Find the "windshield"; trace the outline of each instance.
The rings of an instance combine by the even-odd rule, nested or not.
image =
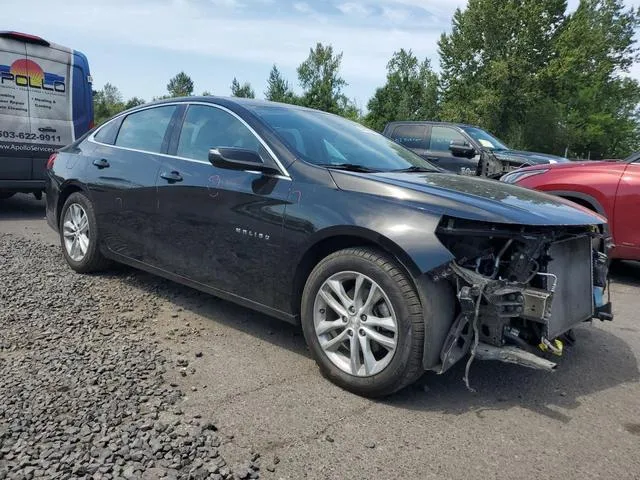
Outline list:
[[[492,150],[507,150],[508,148],[505,144],[487,132],[481,129],[473,127],[462,127],[462,129],[485,148]]]
[[[439,169],[407,149],[385,137],[359,124],[335,115],[317,111],[273,105],[253,105],[247,107],[277,132],[282,140],[303,160],[318,165],[357,169],[361,171],[383,171],[416,169],[430,171],[439,171]]]
[[[640,151],[636,152],[635,152],[623,160],[625,162],[629,163],[636,162],[640,162]]]

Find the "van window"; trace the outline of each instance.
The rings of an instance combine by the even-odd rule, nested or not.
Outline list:
[[[156,153],[160,153],[167,128],[177,107],[175,105],[152,108],[130,114],[123,121],[117,136],[115,145],[118,146]]]
[[[210,149],[220,147],[236,147],[251,150],[259,153],[259,142],[255,135],[237,118],[225,111],[218,108],[201,105],[191,105],[188,110],[184,121],[176,154],[182,157],[207,161]]]
[[[427,149],[426,134],[426,126],[417,124],[415,125],[408,124],[395,127],[392,134],[392,139],[410,149]]]

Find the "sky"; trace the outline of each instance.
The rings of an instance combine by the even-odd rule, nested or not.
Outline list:
[[[147,100],[165,94],[169,78],[184,70],[194,81],[196,94],[208,91],[218,95],[230,95],[230,85],[234,77],[251,83],[258,98],[262,98],[269,72],[273,64],[277,65],[294,89],[298,91],[296,68],[309,55],[309,49],[319,42],[333,45],[335,51],[344,53],[341,74],[348,84],[344,92],[364,109],[368,100],[385,81],[387,63],[393,53],[401,48],[412,49],[419,58],[430,57],[433,67],[438,70],[437,42],[441,34],[450,30],[452,13],[459,7],[464,8],[467,0],[91,0],[67,0],[57,3],[53,11],[50,2],[41,0],[3,0],[0,29],[26,32],[83,52],[88,58],[96,90],[108,82],[118,87],[125,98],[137,96]],[[635,64],[630,75],[640,79],[640,64]],[[640,0],[625,0],[628,6],[640,6]],[[569,0],[569,9],[575,8],[579,0]]]

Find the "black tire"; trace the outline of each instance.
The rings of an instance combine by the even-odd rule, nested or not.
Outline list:
[[[378,397],[391,394],[416,381],[424,372],[422,364],[425,328],[422,306],[412,281],[399,265],[385,253],[368,247],[345,249],[334,253],[322,260],[314,269],[307,280],[302,297],[302,326],[304,335],[313,357],[317,363],[322,374],[328,379],[339,386],[356,394],[368,397]],[[376,282],[386,293],[396,315],[398,324],[397,345],[391,362],[381,371],[375,375],[363,377],[352,375],[342,370],[332,362],[322,348],[315,331],[313,310],[316,296],[323,283],[331,276],[341,271],[351,271],[364,274]]]
[[[0,190],[0,200],[3,200],[8,199],[14,196],[16,192],[6,191]]]
[[[74,192],[66,200],[60,215],[59,234],[64,257],[69,266],[78,273],[90,273],[104,270],[109,267],[110,263],[101,253],[99,248],[100,238],[94,210],[91,202],[85,194],[81,192]],[[76,261],[70,256],[65,247],[64,238],[64,230],[63,225],[66,212],[74,204],[81,206],[87,216],[89,233],[89,245],[86,253],[80,261]]]

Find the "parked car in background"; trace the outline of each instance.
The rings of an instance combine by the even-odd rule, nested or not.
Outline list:
[[[463,175],[479,175],[498,178],[505,173],[526,166],[569,162],[566,158],[540,153],[512,150],[494,136],[479,127],[469,125],[453,123],[424,121],[408,122],[392,122],[386,125],[383,134],[404,146],[428,161],[446,170]]]
[[[549,348],[559,350],[557,339],[574,326],[593,317],[610,318],[610,305],[594,301],[593,290],[605,288],[607,262],[592,252],[592,236],[605,219],[560,198],[489,180],[443,173],[418,156],[381,135],[339,116],[295,106],[245,99],[192,97],[162,101],[124,112],[50,158],[46,193],[47,220],[59,232],[63,255],[70,267],[81,273],[102,269],[110,259],[146,270],[302,326],[307,343],[323,374],[340,386],[364,396],[386,395],[414,382],[425,370],[446,371],[474,348],[474,359],[501,359],[548,371],[556,365],[534,352]]]
[[[0,35],[0,199],[7,198],[18,192],[30,192],[39,197],[44,189],[47,158],[57,149],[72,142],[93,127],[93,108],[91,80],[87,59],[82,53],[49,42],[39,37],[23,33],[3,31]]]
[[[607,217],[609,222],[607,227],[613,238],[614,247],[610,254],[610,258],[640,260],[640,152],[636,152],[623,160],[614,160],[579,162],[525,168],[510,173],[501,178],[502,182],[514,184],[550,193],[568,199]]]

